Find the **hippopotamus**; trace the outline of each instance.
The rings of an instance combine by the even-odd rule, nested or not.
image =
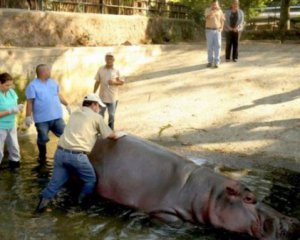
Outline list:
[[[96,193],[102,197],[146,213],[151,217],[164,222],[177,224],[187,222],[194,224],[205,224],[235,232],[248,234],[260,240],[280,240],[298,238],[300,225],[297,219],[288,217],[280,213],[256,199],[254,195],[247,187],[240,183],[219,174],[207,167],[197,165],[187,159],[172,152],[158,145],[131,135],[128,135],[117,140],[98,139],[89,157],[97,175]]]

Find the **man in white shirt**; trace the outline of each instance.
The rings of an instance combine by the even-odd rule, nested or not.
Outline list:
[[[105,55],[105,59],[106,63],[105,65],[99,68],[95,77],[94,94],[98,89],[100,85],[99,97],[106,106],[106,108],[102,108],[100,114],[104,117],[105,112],[107,107],[109,116],[108,125],[113,131],[114,129],[115,114],[118,103],[118,91],[120,86],[124,84],[124,80],[120,76],[120,72],[114,67],[114,63],[115,59],[113,53],[110,52]]]

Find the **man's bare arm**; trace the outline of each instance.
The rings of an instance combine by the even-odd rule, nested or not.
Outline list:
[[[62,94],[59,94],[59,98],[61,103],[66,106],[68,106],[68,103]]]
[[[93,91],[95,94],[98,89],[100,85],[100,81],[96,81],[94,85],[94,91]]]
[[[32,99],[28,99],[27,101],[26,108],[26,117],[33,115],[32,114],[32,108],[33,100]]]

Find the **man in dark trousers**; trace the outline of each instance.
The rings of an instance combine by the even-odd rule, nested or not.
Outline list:
[[[243,11],[239,8],[239,1],[237,0],[233,0],[231,6],[230,10],[225,11],[225,22],[224,29],[226,36],[226,44],[225,57],[227,62],[229,62],[231,57],[234,62],[236,62],[238,58],[238,47],[239,43],[240,35],[243,29],[244,21],[244,15]],[[231,55],[232,52],[232,57]]]

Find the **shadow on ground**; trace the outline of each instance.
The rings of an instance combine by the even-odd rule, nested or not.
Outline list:
[[[159,131],[158,135],[152,135],[150,139],[163,145],[168,147],[183,148],[194,151],[197,153],[208,152],[218,152],[218,154],[223,155],[221,159],[226,158],[230,162],[231,155],[244,156],[249,156],[246,158],[251,160],[249,164],[256,164],[277,167],[281,167],[298,171],[300,172],[300,165],[295,157],[300,155],[299,145],[300,127],[300,118],[292,119],[264,122],[254,122],[242,124],[236,123],[227,124],[213,128],[198,128],[180,129],[176,131],[172,125],[167,125]],[[249,153],[239,154],[238,148],[234,148],[230,150],[231,143],[256,142],[261,142],[270,141],[267,145],[253,147],[249,147]],[[282,150],[289,153],[285,156],[280,158]],[[273,155],[267,154],[269,149],[272,149]],[[217,144],[222,145],[215,148],[211,147]],[[276,152],[278,152],[279,156],[276,156]],[[241,160],[236,163],[241,164]],[[258,153],[253,155],[254,151]],[[285,141],[285,139],[289,139],[289,141]],[[209,160],[213,160],[210,156]],[[252,155],[255,157],[252,159]]]
[[[297,88],[297,89],[284,93],[273,95],[255,100],[254,99],[253,104],[247,105],[242,106],[231,110],[232,111],[240,111],[251,108],[261,105],[267,105],[278,104],[287,102],[292,101],[299,98],[300,96],[300,88]]]
[[[206,64],[199,64],[201,65],[197,65],[185,67],[179,67],[177,68],[164,70],[151,72],[142,74],[135,76],[130,76],[125,80],[128,82],[134,82],[147,80],[151,80],[155,78],[158,78],[170,76],[184,73],[193,72],[202,70],[206,68]]]

